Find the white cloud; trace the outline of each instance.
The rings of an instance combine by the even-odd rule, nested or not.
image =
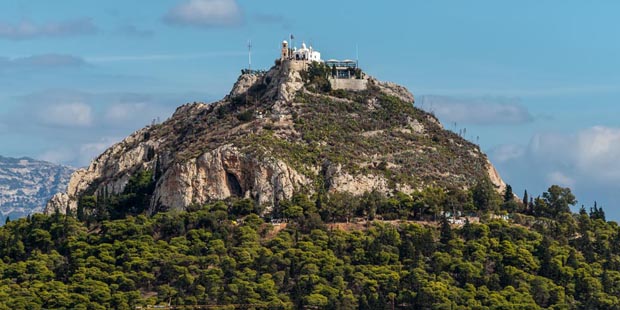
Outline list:
[[[620,201],[620,193],[617,188],[620,181],[620,128],[596,126],[569,133],[538,133],[532,137],[528,145],[519,146],[507,145],[498,147],[488,154],[502,174],[506,181],[515,187],[527,188],[532,193],[541,192],[553,184],[569,187],[575,191],[578,197],[587,204],[596,200],[609,203]],[[617,215],[620,210],[615,210]]]
[[[285,28],[290,28],[291,22],[290,20],[283,15],[279,14],[265,13],[256,13],[253,17],[254,20],[260,23],[267,24],[278,24]]]
[[[519,145],[501,145],[491,151],[491,155],[496,162],[505,162],[522,157],[526,151],[526,147]]]
[[[87,127],[93,125],[94,120],[92,108],[90,105],[82,102],[74,102],[70,103],[60,103],[48,105],[43,108],[38,115],[41,122],[48,125],[64,127]]]
[[[560,167],[563,174],[574,177],[578,176],[590,181],[605,182],[616,182],[620,181],[620,137],[620,128],[615,128],[596,126],[570,134],[548,133],[534,135],[528,147],[529,156],[535,161],[542,165]]]
[[[234,57],[247,55],[247,52],[239,51],[214,51],[216,52],[211,52],[195,54],[155,54],[133,55],[119,55],[97,56],[86,57],[88,62],[98,63],[119,62],[148,61],[147,62],[159,61],[182,60],[202,59],[207,58],[230,57]]]
[[[107,132],[106,136],[115,136],[121,132],[129,134],[134,130],[150,124],[155,119],[166,119],[180,105],[185,102],[202,101],[212,97],[203,93],[93,93],[59,89],[33,93],[16,98],[20,105],[14,110],[8,113],[4,120],[11,125],[28,131],[37,130],[36,126],[55,127],[62,131],[68,128],[77,127],[87,128],[98,133]]]
[[[65,148],[62,149],[53,149],[47,150],[37,156],[36,155],[37,159],[58,164],[64,164],[72,162],[75,157],[75,152]]]
[[[505,96],[528,97],[552,97],[574,95],[613,94],[620,92],[620,87],[616,84],[587,84],[581,83],[577,85],[546,85],[530,88],[495,88],[491,89],[487,88],[432,88],[424,89],[424,93],[438,93],[456,96]]]
[[[97,141],[86,143],[79,146],[79,156],[76,161],[81,165],[87,165],[91,161],[102,153],[108,148],[114,144],[122,140],[122,138],[118,137],[104,137]]]
[[[121,25],[117,30],[117,33],[127,36],[132,37],[136,37],[143,38],[150,37],[154,35],[154,31],[145,29],[138,28],[138,27],[132,24]]]
[[[45,151],[37,156],[38,159],[54,163],[82,167],[89,165],[90,162],[102,153],[108,148],[123,139],[119,137],[104,137],[99,140],[72,146],[64,146],[59,148],[49,149]]]
[[[479,97],[463,98],[431,95],[429,96],[423,96],[418,100],[418,104],[421,108],[433,113],[441,119],[445,123],[454,123],[486,125],[507,124],[520,124],[532,121],[533,119],[527,108],[520,104],[517,99],[497,97]]]
[[[547,179],[548,183],[551,184],[559,185],[565,187],[569,187],[571,188],[575,186],[575,180],[572,178],[559,171],[553,171],[548,174]]]
[[[31,69],[46,68],[69,67],[77,67],[85,65],[86,63],[82,58],[70,55],[60,54],[41,54],[26,57],[14,58],[10,58],[0,57],[0,70],[5,69]]]
[[[240,24],[242,20],[242,16],[240,8],[235,0],[186,0],[169,10],[167,14],[163,18],[166,23],[173,25],[185,25],[203,27],[236,26]]]
[[[577,149],[575,163],[577,169],[599,177],[603,179],[616,182],[620,180],[620,128],[612,128],[597,126],[577,133],[576,144]]]
[[[137,115],[139,115],[147,110],[147,103],[141,102],[139,103],[128,103],[122,104],[120,103],[114,104],[107,108],[104,116],[105,120],[112,122],[124,122],[133,119]]]
[[[43,24],[36,24],[28,20],[24,20],[18,23],[14,24],[4,22],[0,22],[0,39],[20,40],[33,39],[43,37],[57,37],[81,35],[92,34],[98,31],[97,27],[93,24],[92,20],[87,18],[78,19],[58,22],[51,22]]]
[[[94,93],[60,89],[37,92],[16,98],[14,108],[0,114],[0,124],[5,123],[13,135],[20,135],[37,142],[32,148],[30,155],[50,161],[78,167],[86,164],[113,143],[141,128],[150,124],[155,119],[166,120],[178,106],[186,102],[199,101],[208,101],[213,96],[203,93]]]

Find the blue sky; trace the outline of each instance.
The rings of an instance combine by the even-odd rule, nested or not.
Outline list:
[[[620,91],[620,50],[618,14],[620,3],[616,1],[512,1],[314,1],[308,7],[291,1],[213,0],[121,1],[67,0],[53,1],[35,0],[26,2],[13,0],[0,3],[0,154],[7,156],[28,156],[76,166],[84,165],[106,147],[157,118],[166,119],[178,105],[188,102],[217,100],[226,94],[247,62],[246,43],[252,39],[254,67],[269,68],[278,54],[278,44],[291,33],[320,50],[325,58],[354,58],[358,47],[361,66],[371,75],[407,86],[415,95],[417,105],[438,115],[447,129],[464,132],[465,137],[481,145],[506,180],[520,196],[525,187],[536,196],[553,183],[571,187],[587,208],[597,199],[611,217],[619,220],[620,142],[620,106],[616,104]]]

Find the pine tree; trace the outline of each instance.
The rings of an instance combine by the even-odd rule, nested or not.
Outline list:
[[[73,217],[73,213],[70,207],[68,205],[65,210],[65,213],[66,217]]]
[[[604,221],[606,221],[606,218],[605,213],[602,208],[603,207],[599,208],[599,218]]]
[[[519,203],[515,200],[515,196],[512,189],[511,185],[507,185],[503,196],[503,206],[502,204],[503,209],[510,213],[518,212],[520,207],[521,207]]]
[[[589,215],[591,219],[595,219],[596,218],[598,214],[598,210],[596,200],[593,207],[590,207]]]
[[[440,242],[445,245],[449,245],[447,244],[454,238],[450,222],[446,216],[444,215],[441,220],[440,237]]]
[[[474,230],[472,225],[470,222],[468,217],[465,217],[465,222],[461,230],[461,233],[462,235],[467,241],[472,239],[476,237],[475,234],[475,230]]]
[[[60,212],[59,208],[55,208],[53,215],[54,222],[58,222],[60,218]]]
[[[602,208],[598,208],[597,202],[595,200],[594,205],[591,209],[590,207],[590,212],[589,214],[590,218],[594,220],[598,219],[602,219],[603,221],[607,220],[605,218],[605,214]]]
[[[514,198],[514,196],[511,185],[507,185],[504,194],[504,202],[508,202],[513,200]]]
[[[82,204],[78,204],[76,212],[76,216],[79,221],[84,221],[85,219],[85,217],[84,208]]]

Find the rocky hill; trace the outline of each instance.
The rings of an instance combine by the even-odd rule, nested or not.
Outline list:
[[[150,171],[153,178],[153,191],[149,197],[151,213],[168,209],[183,209],[191,205],[235,196],[250,198],[267,209],[297,192],[314,193],[347,192],[356,195],[375,190],[389,195],[397,191],[409,192],[430,185],[467,188],[482,180],[489,180],[501,191],[505,185],[490,162],[477,146],[444,129],[435,117],[414,107],[414,97],[404,87],[368,78],[368,89],[363,91],[328,90],[319,71],[293,62],[276,63],[267,73],[241,75],[229,95],[214,104],[196,103],[183,105],[164,123],[139,130],[103,153],[86,168],[76,171],[71,178],[66,192],[53,197],[45,208],[48,213],[56,209],[64,210],[67,205],[76,210],[81,197],[88,195],[103,197],[122,194],[130,180],[141,171]]]
[[[65,190],[73,169],[46,162],[25,158],[14,159],[0,156],[0,219],[2,224],[7,216],[13,219],[35,212],[41,212],[49,199],[54,194]]]

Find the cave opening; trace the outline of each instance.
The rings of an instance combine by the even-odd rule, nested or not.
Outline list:
[[[238,197],[242,197],[243,195],[243,191],[240,183],[237,177],[233,174],[229,172],[226,172],[227,184],[229,189],[232,196]]]

